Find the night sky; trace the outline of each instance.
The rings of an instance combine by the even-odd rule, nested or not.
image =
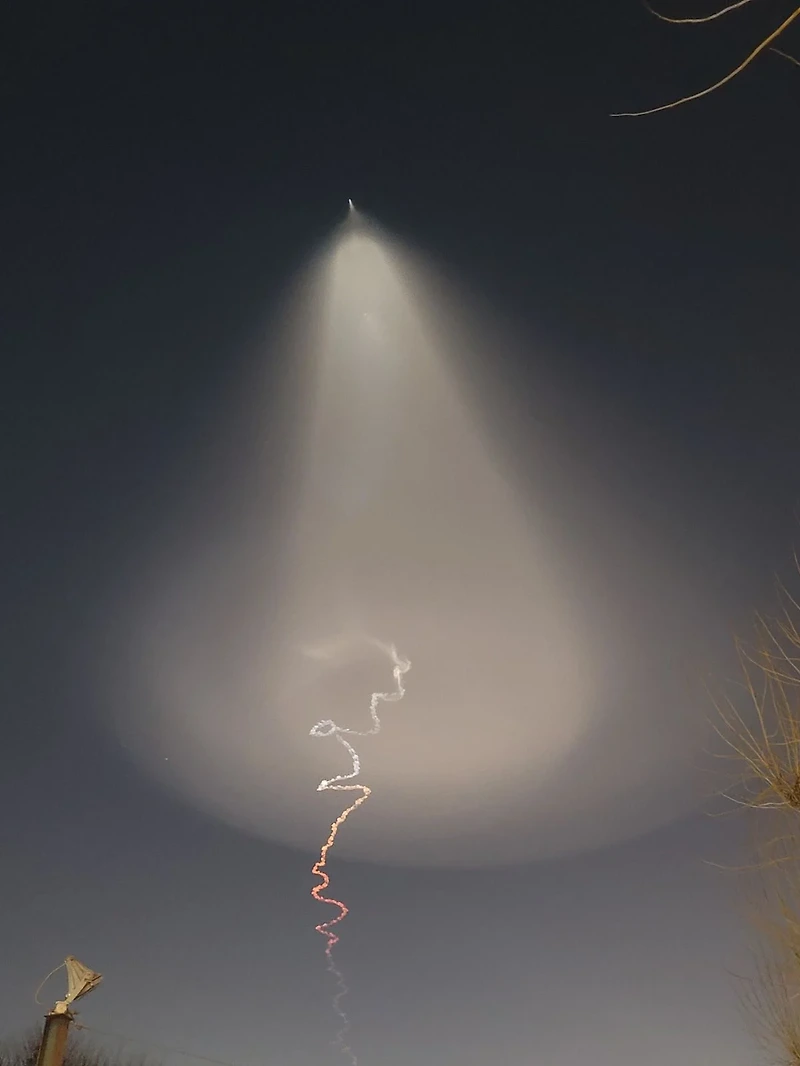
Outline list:
[[[3,389],[2,769],[0,1018],[8,1035],[38,1022],[33,993],[40,978],[69,952],[107,976],[81,1012],[86,1025],[135,1039],[130,1051],[165,1044],[241,1066],[332,1062],[329,988],[310,890],[313,855],[280,847],[221,824],[151,780],[116,741],[106,681],[121,630],[119,589],[135,585],[138,547],[170,536],[171,502],[198,470],[215,479],[216,437],[239,383],[256,369],[278,386],[285,372],[261,340],[294,275],[345,214],[348,197],[435,262],[519,341],[496,353],[497,373],[514,386],[509,424],[547,427],[571,462],[624,498],[681,573],[701,571],[722,622],[708,642],[722,647],[771,596],[774,572],[787,573],[797,535],[798,385],[796,342],[800,70],[769,54],[722,92],[678,110],[640,119],[610,119],[610,112],[651,107],[715,81],[786,15],[792,5],[764,0],[709,27],[658,24],[636,0],[539,5],[341,5],[99,1],[8,5],[2,20],[1,204]],[[637,840],[559,860],[472,873],[340,863],[335,877],[352,908],[339,954],[348,971],[354,1046],[364,1066],[526,1064],[541,1066],[744,1066],[757,1056],[739,1013],[732,972],[747,967],[746,934],[731,878],[710,866],[741,854],[739,822],[707,818],[698,812]],[[265,482],[279,500],[283,471],[277,459]],[[697,716],[708,712],[701,684],[696,687]],[[264,421],[282,424],[275,402]]]

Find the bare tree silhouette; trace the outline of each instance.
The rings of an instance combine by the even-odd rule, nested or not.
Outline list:
[[[759,938],[753,975],[742,979],[740,984],[741,1002],[757,1040],[770,1066],[800,1066],[800,861],[800,838],[793,834],[782,833],[780,837],[781,861],[776,863],[771,848],[766,864],[760,872],[760,891],[752,911],[753,924]]]
[[[72,1035],[68,1043],[63,1066],[155,1066],[155,1061],[148,1056],[139,1054],[129,1055],[112,1053],[100,1045],[93,1043],[83,1035]],[[41,1037],[41,1033],[35,1029],[19,1037],[0,1041],[0,1066],[36,1066]]]
[[[716,714],[713,726],[721,743],[720,757],[733,762],[732,782],[723,793],[736,808],[748,810],[755,834],[752,862],[741,869],[756,887],[748,902],[749,916],[757,936],[754,974],[741,980],[741,1000],[770,1066],[800,1066],[800,600],[783,584],[778,584],[779,606],[774,616],[756,615],[753,639],[736,643],[741,672],[740,680],[715,702]],[[795,556],[795,567],[800,573],[800,560]]]

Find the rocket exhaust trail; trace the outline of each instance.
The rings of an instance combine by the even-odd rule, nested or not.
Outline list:
[[[359,755],[345,736],[368,736],[378,734],[382,725],[376,709],[380,702],[398,702],[405,694],[403,678],[411,666],[410,661],[400,658],[395,647],[379,644],[381,648],[389,654],[394,664],[393,673],[396,689],[391,693],[374,692],[370,701],[371,728],[361,731],[339,727],[333,720],[321,720],[310,731],[310,735],[316,737],[335,737],[351,758],[351,772],[320,781],[317,791],[336,791],[361,793],[339,815],[331,825],[329,836],[321,848],[319,857],[311,872],[321,880],[310,892],[317,901],[336,907],[338,912],[331,919],[316,926],[316,931],[326,938],[325,952],[328,969],[336,981],[337,991],[333,998],[332,1004],[341,1024],[334,1041],[349,1058],[354,1066],[358,1066],[356,1056],[344,1040],[351,1025],[340,1001],[349,992],[344,977],[334,960],[333,950],[339,939],[334,929],[348,914],[348,907],[340,900],[324,895],[330,883],[327,867],[328,856],[335,843],[339,830],[351,813],[364,803],[371,793],[369,786],[354,782],[361,769]]]

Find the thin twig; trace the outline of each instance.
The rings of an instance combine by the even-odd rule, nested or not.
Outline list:
[[[795,65],[800,66],[800,61],[794,56],[778,48],[773,46],[770,50],[776,54],[788,60]]]
[[[657,18],[663,21],[675,24],[696,24],[705,23],[719,18],[732,11],[740,8],[751,2],[751,0],[738,0],[715,12],[706,16],[678,18],[667,16],[652,7],[648,0],[643,0],[644,5],[649,12]]]

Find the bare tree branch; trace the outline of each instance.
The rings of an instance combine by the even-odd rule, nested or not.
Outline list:
[[[776,47],[773,47],[769,50],[776,54],[785,58],[795,65],[800,66],[800,62],[797,58],[790,54]]]
[[[650,5],[649,0],[643,0],[644,5],[651,14],[663,21],[674,24],[696,24],[705,23],[721,17],[730,12],[740,8],[753,1],[751,0],[738,0],[713,13],[705,16],[677,18],[664,15]]]
[[[738,780],[721,794],[737,805],[755,809],[789,812],[795,817],[800,810],[800,605],[784,586],[780,585],[781,611],[775,619],[756,616],[755,639],[752,645],[736,641],[742,680],[733,692],[729,690],[715,701],[716,717],[711,726],[723,745],[722,756],[732,759],[738,769]],[[798,859],[800,855],[800,842],[798,838]]]
[[[675,108],[709,95],[733,80],[747,68],[761,53],[770,48],[772,44],[800,15],[800,5],[781,23],[780,26],[760,42],[741,63],[722,78],[713,84],[697,92],[657,107],[635,112],[612,113],[611,117],[640,117]],[[716,16],[710,17],[718,17],[733,7],[718,12]],[[707,17],[698,21],[707,21]]]

